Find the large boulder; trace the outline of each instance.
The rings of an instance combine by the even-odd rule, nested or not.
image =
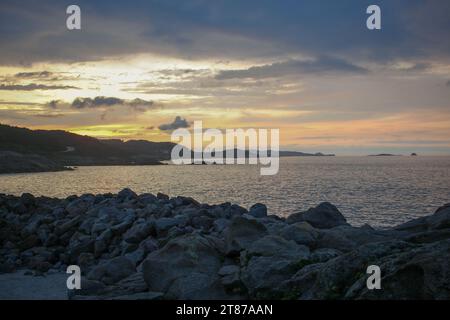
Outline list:
[[[388,242],[368,244],[360,247],[348,253],[323,263],[316,263],[301,269],[292,277],[284,282],[279,284],[277,291],[283,294],[289,293],[290,297],[296,299],[343,299],[348,291],[356,281],[362,278],[367,279],[366,270],[369,265],[380,265],[380,259],[395,252],[401,252],[413,248],[413,245],[400,241],[388,241]]]
[[[314,247],[320,232],[315,229],[307,222],[299,222],[285,226],[279,231],[279,235],[285,239],[294,241],[298,244],[305,245],[309,247]]]
[[[130,243],[134,243],[138,244],[139,243],[144,239],[148,237],[154,229],[154,221],[137,220],[130,229],[127,230],[123,236],[124,240]]]
[[[288,241],[278,236],[268,235],[256,241],[246,250],[241,253],[241,257],[242,273],[241,278],[251,297],[261,299],[268,299],[277,297],[273,290],[281,282],[288,279],[296,273],[300,268],[309,263],[310,251],[306,246],[296,244],[294,241]]]
[[[143,272],[144,278],[150,290],[154,291],[163,292],[167,298],[182,299],[222,299],[226,297],[224,289],[220,282],[220,279],[217,273],[221,266],[222,257],[216,248],[216,244],[210,238],[202,236],[198,234],[187,234],[174,239],[170,241],[162,248],[149,254],[143,263]]]
[[[306,212],[295,213],[289,216],[286,221],[290,224],[303,221],[307,222],[315,228],[326,229],[331,228],[342,225],[348,225],[347,221],[340,211],[333,205],[327,202],[323,202],[316,207],[308,209]]]
[[[88,273],[87,277],[91,280],[97,280],[109,285],[113,284],[129,276],[135,272],[135,266],[130,260],[123,256],[119,256],[110,260],[108,260],[100,264],[95,267]]]
[[[400,231],[411,233],[423,232],[433,230],[450,229],[450,204],[447,204],[437,209],[433,215],[419,218],[411,220],[407,222],[394,227],[395,230]]]
[[[231,221],[229,226],[225,230],[226,251],[228,255],[238,254],[242,250],[250,246],[253,242],[269,233],[268,232],[266,227],[262,224],[255,219],[248,219],[244,217],[240,216],[234,216]]]
[[[263,218],[267,216],[267,209],[266,205],[259,203],[257,203],[250,207],[249,214],[257,218]]]

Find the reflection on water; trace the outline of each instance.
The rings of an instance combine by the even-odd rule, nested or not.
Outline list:
[[[118,192],[125,187],[129,187],[138,193],[147,192],[162,192],[174,196],[178,195],[191,196],[200,201],[212,204],[228,201],[248,207],[257,202],[265,203],[272,214],[285,215],[314,206],[323,201],[328,201],[336,205],[353,225],[368,224],[380,227],[389,226],[417,217],[430,214],[438,207],[450,201],[450,157],[301,157],[299,158],[281,158],[279,175],[271,176],[259,176],[259,167],[251,165],[140,166],[80,167],[74,171],[43,173],[0,175],[0,192],[19,195],[24,192],[40,195],[63,197],[74,194]]]

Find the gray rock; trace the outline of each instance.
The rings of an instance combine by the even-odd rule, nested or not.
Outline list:
[[[118,199],[123,200],[129,200],[137,198],[137,197],[136,193],[132,191],[132,190],[128,188],[125,188],[119,192],[118,195]]]
[[[78,296],[89,296],[98,295],[102,293],[106,290],[106,285],[103,283],[99,281],[91,280],[85,278],[87,277],[81,277],[81,283],[80,281],[81,289],[68,290],[68,298],[76,300]]]
[[[338,250],[330,248],[321,248],[323,249],[318,249],[314,251],[311,255],[311,260],[317,263],[318,262],[325,262],[329,260],[337,257],[343,254],[342,253],[342,252]]]
[[[289,216],[286,221],[290,224],[298,222],[305,221],[312,225],[315,228],[326,229],[331,228],[342,225],[348,225],[345,218],[335,206],[327,202],[323,202],[316,207],[308,209],[306,212],[296,213]]]
[[[107,229],[100,234],[95,241],[94,246],[94,253],[96,257],[99,257],[103,252],[107,250],[109,244],[113,236],[112,230],[108,229]]]
[[[309,247],[314,247],[320,233],[314,229],[309,223],[305,222],[298,222],[293,224],[285,226],[279,233],[284,239],[288,240],[292,240],[299,244],[305,245]]]
[[[392,234],[365,228],[359,228],[344,225],[330,229],[321,229],[315,245],[318,248],[331,248],[339,250],[343,252],[347,252],[354,249],[359,246],[365,244],[372,242],[379,242],[393,239]]]
[[[220,284],[220,280],[217,273],[221,265],[221,257],[210,240],[197,234],[188,234],[172,240],[162,248],[149,254],[143,264],[143,272],[144,278],[150,289],[162,292],[164,292],[166,297],[178,299],[216,299],[225,297],[224,289]]]
[[[154,227],[154,226],[153,222],[149,221],[143,221],[137,220],[130,229],[127,230],[123,237],[124,240],[131,243],[138,243],[150,235]]]
[[[114,284],[120,280],[127,277],[135,272],[135,266],[130,260],[123,256],[119,256],[108,261],[106,261],[93,268],[88,275],[88,279],[100,281],[108,285]]]
[[[262,218],[267,216],[267,208],[264,204],[258,203],[250,207],[249,214],[257,218]]]
[[[256,220],[252,219],[247,219],[243,217],[239,216],[232,217],[232,219],[228,228],[224,232],[226,244],[226,251],[228,255],[238,254],[242,250],[250,246],[253,242],[262,237],[268,234],[266,227],[261,223]]]
[[[167,231],[173,227],[178,225],[179,221],[178,219],[172,218],[160,218],[155,221],[155,229],[158,236],[158,237],[163,236],[167,233]]]
[[[57,235],[61,235],[65,233],[70,230],[74,229],[81,221],[82,220],[82,216],[76,216],[70,220],[59,225],[55,227],[55,229],[54,233]]]
[[[243,266],[241,278],[243,283],[247,288],[251,297],[265,299],[276,298],[276,294],[273,290],[279,285],[279,283],[288,279],[296,273],[300,268],[309,263],[310,254],[309,249],[305,246],[299,245],[292,241],[288,241],[280,237],[269,235],[254,242],[246,251],[241,254],[241,263]]]

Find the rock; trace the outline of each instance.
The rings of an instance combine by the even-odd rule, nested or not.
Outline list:
[[[65,209],[68,213],[68,215],[72,217],[76,217],[81,215],[87,211],[90,206],[94,201],[94,197],[83,197],[85,198],[80,198],[73,201],[68,204]]]
[[[179,220],[174,218],[161,218],[156,220],[154,225],[155,225],[156,234],[160,237],[166,234],[168,230],[175,226],[177,226],[179,222]]]
[[[445,240],[434,243],[410,248],[401,252],[390,252],[373,263],[379,266],[382,271],[382,290],[368,290],[365,284],[367,276],[363,276],[350,287],[345,294],[345,299],[373,299],[390,300],[394,299],[399,300],[428,300],[433,299],[446,300],[450,299],[450,272],[448,254],[450,251],[450,240]]]
[[[318,249],[314,251],[311,255],[311,260],[317,263],[318,262],[325,262],[329,260],[337,257],[343,254],[342,253],[342,252],[338,250],[330,248],[321,248],[323,249]]]
[[[123,200],[121,201],[128,200],[129,200],[137,198],[137,197],[136,193],[132,191],[132,190],[128,188],[125,188],[119,192],[118,195],[118,199]]]
[[[322,265],[319,270],[315,269],[311,275],[306,274],[308,270],[305,271],[301,270],[295,277],[298,279],[308,279],[307,284],[303,281],[297,281],[297,288],[298,286],[297,296],[302,299],[343,299],[348,291],[358,279],[367,279],[366,269],[368,265],[379,265],[381,268],[381,259],[395,252],[407,251],[413,249],[413,245],[400,241],[386,241],[388,242],[370,243],[362,246],[348,253],[328,261]]]
[[[166,298],[183,299],[217,299],[225,297],[225,293],[217,273],[221,266],[221,257],[210,240],[198,234],[188,234],[172,240],[162,248],[149,254],[143,264],[143,272],[144,278],[150,290],[160,291],[164,293]]]
[[[113,233],[115,236],[119,236],[123,234],[125,232],[133,225],[134,221],[134,216],[130,216],[130,217],[125,218],[125,220],[119,223],[114,225],[110,228]]]
[[[240,267],[235,265],[224,265],[218,272],[218,274],[221,278],[221,283],[228,292],[245,294],[247,290],[242,282],[240,278]]]
[[[32,234],[28,236],[19,244],[19,246],[21,250],[25,250],[31,248],[32,248],[40,244],[40,240],[38,236],[34,234]]]
[[[354,249],[359,246],[365,244],[372,242],[378,242],[390,240],[393,238],[390,234],[380,231],[364,228],[343,225],[330,229],[321,229],[319,235],[317,238],[315,246],[317,248],[331,248],[339,250],[343,252],[347,252]]]
[[[23,193],[20,198],[21,202],[27,207],[30,207],[34,205],[35,203],[35,198],[32,194],[28,193]]]
[[[109,244],[113,236],[112,230],[108,229],[107,229],[100,234],[95,241],[94,246],[94,251],[95,257],[100,257],[100,256],[103,252],[107,250]]]
[[[390,229],[377,230],[368,225],[353,227],[347,224],[344,218],[333,205],[324,203],[303,213],[294,214],[286,219],[275,216],[267,216],[267,208],[261,204],[253,205],[250,210],[228,203],[217,205],[201,204],[189,197],[169,197],[161,194],[157,197],[150,194],[137,195],[128,188],[117,194],[72,196],[62,200],[25,194],[20,197],[0,195],[0,273],[29,268],[37,277],[65,271],[68,264],[78,264],[82,270],[82,290],[69,293],[72,299],[327,299],[449,299],[450,203],[441,207],[432,215],[414,220]],[[382,290],[368,291],[365,284],[367,278],[366,269],[369,264],[379,265],[382,271]]]
[[[298,244],[305,245],[309,247],[315,246],[316,241],[319,235],[319,234],[309,223],[305,222],[298,222],[293,224],[284,226],[284,227],[279,233],[284,239],[289,240],[293,240]]]
[[[130,260],[123,256],[119,256],[108,261],[106,261],[93,268],[88,275],[88,279],[100,281],[108,285],[114,284],[118,281],[127,277],[135,272],[135,266]]]
[[[61,235],[74,228],[81,222],[82,217],[80,216],[76,216],[70,220],[61,224],[57,226],[56,225],[55,232],[53,232],[57,235]]]
[[[229,226],[230,222],[228,219],[222,218],[218,218],[220,219],[216,219],[213,224],[214,231],[220,233],[226,229]]]
[[[207,231],[211,228],[212,228],[215,220],[211,217],[206,215],[196,215],[198,216],[194,216],[191,220],[191,226],[196,229],[200,229],[206,232]]]
[[[250,207],[249,214],[257,218],[262,218],[267,216],[267,208],[264,204],[258,203]]]
[[[240,251],[250,246],[253,242],[269,233],[266,228],[262,223],[252,219],[248,219],[238,216],[232,217],[232,219],[228,228],[224,232],[226,244],[226,251],[228,255],[239,254]]]
[[[164,200],[169,200],[169,196],[165,194],[158,192],[157,195],[157,199]]]
[[[78,259],[81,253],[92,253],[94,252],[94,248],[95,240],[91,238],[88,236],[83,235],[77,239],[73,239],[70,243],[67,249],[67,253],[69,260],[64,262],[71,263],[75,263]]]
[[[124,240],[130,243],[138,243],[150,235],[154,227],[154,223],[149,221],[141,220],[137,220],[130,229],[127,230],[123,237]]]
[[[248,290],[251,297],[259,299],[267,299],[276,298],[276,294],[273,290],[283,281],[287,280],[305,265],[310,263],[310,254],[309,249],[305,246],[299,245],[292,241],[288,241],[280,237],[269,235],[254,242],[241,256],[241,264],[243,264],[241,279]]]
[[[81,277],[81,283],[80,281],[81,289],[68,290],[68,298],[76,300],[78,296],[89,296],[101,294],[102,292],[106,290],[106,285],[103,283],[99,281],[91,280],[85,278],[87,277]]]
[[[145,205],[153,204],[157,201],[157,197],[154,195],[150,193],[143,193],[138,196],[139,202]]]
[[[289,216],[286,221],[290,224],[298,222],[305,221],[315,228],[326,229],[331,228],[342,225],[348,225],[344,217],[335,206],[327,202],[323,202],[316,207],[308,209],[306,212],[296,213]]]
[[[136,272],[125,278],[116,283],[117,291],[122,293],[119,294],[132,294],[140,292],[148,291],[149,289],[143,277],[143,276],[142,272]]]
[[[253,242],[248,248],[245,252],[246,255],[251,257],[256,256],[279,256],[292,257],[304,259],[308,259],[310,251],[308,247],[301,245],[296,244],[294,241],[288,241],[278,236],[268,235]]]
[[[94,265],[95,261],[95,255],[89,252],[83,252],[78,256],[77,263],[77,264],[83,272],[93,265]]]

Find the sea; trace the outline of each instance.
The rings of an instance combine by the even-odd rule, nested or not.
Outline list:
[[[72,171],[0,175],[0,193],[19,195],[23,193],[63,198],[69,195],[115,193],[126,187],[130,188],[137,193],[156,193],[160,192],[173,196],[190,196],[203,203],[216,204],[227,202],[235,203],[247,208],[256,203],[264,203],[268,208],[268,213],[285,217],[296,212],[304,211],[322,202],[327,201],[335,205],[352,225],[358,226],[365,224],[380,228],[387,228],[407,221],[414,218],[432,214],[439,207],[450,202],[450,156],[419,156],[353,157],[338,156],[334,157],[281,157],[278,175],[262,176],[258,165],[175,165],[139,166],[94,166],[78,167]]]

